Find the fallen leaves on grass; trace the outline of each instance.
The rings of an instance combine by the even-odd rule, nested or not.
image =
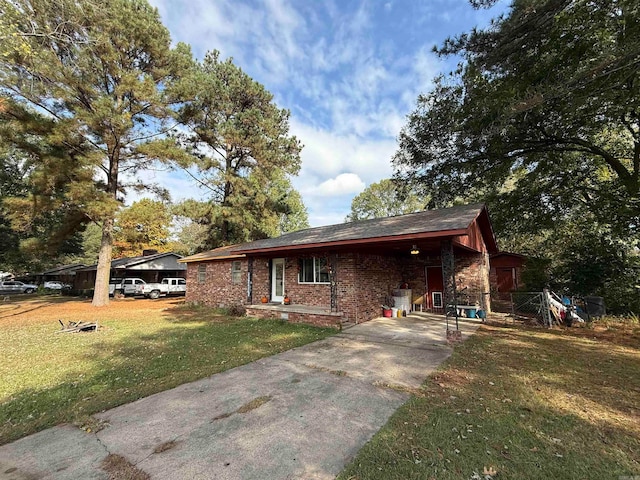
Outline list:
[[[627,325],[627,336],[618,331],[616,337],[606,330],[592,329],[587,336],[583,329],[547,329],[524,327],[502,327],[485,325],[468,341],[456,348],[449,361],[424,384],[421,394],[410,399],[358,455],[339,478],[377,479],[414,478],[456,479],[469,477],[482,480],[493,478],[611,478],[638,471],[640,463],[640,341],[628,342],[636,333],[637,325]],[[425,452],[417,458],[417,451]]]

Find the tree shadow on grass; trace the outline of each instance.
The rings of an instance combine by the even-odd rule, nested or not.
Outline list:
[[[575,335],[573,330],[533,331],[520,337],[525,341],[514,342],[511,338],[508,344],[512,354],[526,363],[524,369],[535,387],[552,389],[565,395],[567,403],[587,400],[607,411],[627,416],[637,416],[640,412],[640,342],[632,346],[627,345],[626,337],[623,342],[612,343],[613,337],[608,337],[602,342],[599,337],[589,338],[579,334]],[[508,366],[498,366],[503,376],[513,372]]]
[[[67,375],[64,380],[49,388],[20,390],[0,404],[0,445],[57,424],[66,422],[80,424],[88,422],[91,414],[110,408],[192,381],[301,345],[323,338],[336,331],[304,325],[293,325],[271,320],[236,319],[217,323],[191,316],[186,311],[183,317],[173,312],[171,324],[152,334],[138,335],[133,333],[117,341],[103,341],[99,338],[87,347],[79,358],[57,358],[50,361],[72,361],[87,367],[79,374]]]
[[[28,313],[50,306],[54,304],[53,302],[45,301],[39,302],[30,302],[30,308],[23,308],[23,304],[17,304],[10,310],[0,312],[0,319],[12,317],[22,315]],[[31,303],[35,303],[32,307]]]

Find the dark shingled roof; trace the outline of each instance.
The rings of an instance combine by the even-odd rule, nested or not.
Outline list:
[[[167,256],[173,256],[178,257],[179,260],[183,256],[176,253],[170,252],[165,252],[151,255],[130,257],[125,257],[113,260],[112,259],[111,265],[111,269],[115,269],[119,268],[124,269],[129,268],[136,265],[154,260]],[[98,264],[80,269],[79,270],[85,271],[96,270]]]
[[[73,273],[77,270],[87,266],[84,264],[70,264],[68,265],[59,266],[43,272],[39,275],[61,275]]]
[[[256,251],[289,247],[317,246],[323,244],[330,244],[338,242],[360,241],[368,239],[391,240],[395,237],[400,237],[406,235],[415,235],[457,231],[459,235],[461,230],[466,230],[485,208],[484,204],[471,204],[442,209],[425,211],[397,216],[352,222],[306,229],[286,234],[279,237],[255,241],[233,250],[233,253],[250,253]]]

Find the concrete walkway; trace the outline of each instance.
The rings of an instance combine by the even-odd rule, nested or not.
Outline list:
[[[333,479],[409,396],[403,389],[419,387],[425,379],[452,351],[445,341],[445,325],[442,317],[420,314],[404,318],[379,318],[351,328],[337,335],[118,407],[97,415],[108,426],[94,435],[68,425],[58,426],[0,447],[0,480],[126,478],[106,471],[103,463],[109,454],[118,455],[125,466],[144,472],[154,479]],[[464,337],[475,331],[479,324],[461,322]]]

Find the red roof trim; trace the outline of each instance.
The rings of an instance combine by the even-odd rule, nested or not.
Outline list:
[[[463,235],[467,235],[467,229],[459,229],[455,230],[451,230],[435,232],[417,233],[380,237],[375,237],[327,242],[320,242],[296,245],[289,245],[280,247],[276,247],[257,249],[242,249],[234,250],[234,254],[243,253],[249,255],[251,254],[310,249],[342,246],[351,245],[359,245],[375,243],[390,243],[400,241],[415,240]]]
[[[483,227],[480,223],[480,217],[484,212],[486,220],[486,224],[485,228],[488,228],[489,232],[489,239],[483,237],[487,250],[490,254],[498,251],[497,241],[491,220],[489,214],[488,209],[486,205],[484,205],[477,215],[474,221],[478,222],[478,226],[482,232]]]
[[[194,255],[186,259],[182,259],[178,260],[178,263],[183,263],[206,262],[212,262],[220,260],[239,259],[246,258],[246,255],[242,254],[229,254],[231,255],[219,256],[208,257],[192,258],[198,255]]]
[[[470,246],[464,244],[459,241],[460,240],[453,239],[452,241],[453,245],[462,249],[468,251],[476,253],[483,253]]]

